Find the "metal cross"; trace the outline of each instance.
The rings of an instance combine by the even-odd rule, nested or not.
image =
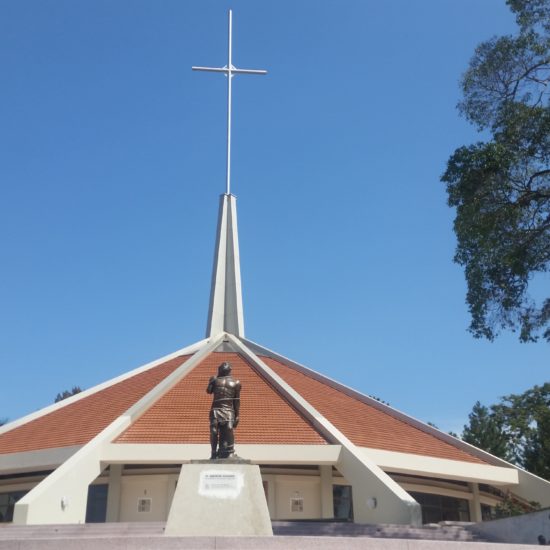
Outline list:
[[[230,164],[231,160],[230,156],[231,150],[231,115],[232,93],[232,79],[235,74],[267,74],[267,70],[238,69],[232,65],[232,10],[229,10],[228,35],[228,61],[227,65],[221,68],[217,68],[196,66],[191,67],[193,70],[214,72],[219,72],[224,73],[227,77],[228,88],[227,101],[227,154],[226,177],[226,194],[230,194]]]

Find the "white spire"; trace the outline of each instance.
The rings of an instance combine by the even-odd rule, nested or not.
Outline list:
[[[244,338],[244,327],[241,282],[236,209],[236,197],[231,194],[230,179],[231,157],[231,122],[232,100],[232,80],[235,74],[267,74],[266,70],[238,69],[232,65],[232,10],[228,11],[228,61],[226,66],[220,68],[192,66],[193,70],[216,72],[220,72],[226,75],[227,79],[227,154],[226,177],[226,192],[220,198],[216,248],[215,252],[207,330],[207,337],[213,336],[223,331]]]
[[[244,337],[244,326],[239,251],[236,206],[236,197],[229,194],[222,194],[220,200],[216,247],[215,252],[208,321],[206,336],[211,337],[223,331],[233,334],[239,337]]]

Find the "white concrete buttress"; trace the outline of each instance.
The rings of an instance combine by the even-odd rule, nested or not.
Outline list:
[[[207,338],[214,336],[222,332],[226,332],[239,337],[244,337],[244,325],[239,251],[236,206],[236,196],[227,193],[220,196],[220,203],[215,254],[214,260],[207,330],[206,334]]]

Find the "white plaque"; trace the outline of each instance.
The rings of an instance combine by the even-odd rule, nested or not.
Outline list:
[[[219,499],[236,499],[240,494],[244,484],[243,473],[238,471],[218,470],[205,470],[200,473],[198,493],[204,497]]]

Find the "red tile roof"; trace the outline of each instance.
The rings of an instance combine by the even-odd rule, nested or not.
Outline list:
[[[116,440],[117,443],[209,443],[209,413],[212,397],[205,392],[209,378],[217,373],[217,367],[224,361],[230,362],[233,370],[232,376],[242,382],[240,423],[235,433],[237,446],[241,443],[274,444],[327,444],[322,436],[241,356],[236,353],[217,352],[209,355],[158,401]]]
[[[142,397],[185,361],[186,355],[171,360],[119,382],[115,384],[33,420],[0,435],[0,454],[4,454],[85,444]]]
[[[326,444],[325,440],[305,418],[283,397],[238,353],[211,353],[170,390],[161,397],[117,439],[116,443],[209,443],[208,413],[212,399],[205,391],[208,379],[216,373],[218,365],[224,360],[232,364],[234,377],[241,380],[242,386],[241,422],[236,433],[236,443],[275,444]],[[269,366],[357,446],[477,463],[485,463],[480,459],[395,416],[297,370],[268,357],[261,357]],[[187,357],[182,356],[131,377],[33,420],[0,435],[0,454],[85,444],[183,363]]]
[[[484,461],[422,430],[411,424],[345,393],[326,383],[321,382],[273,359],[266,357],[260,358],[357,446],[386,450],[475,463],[485,463]]]

